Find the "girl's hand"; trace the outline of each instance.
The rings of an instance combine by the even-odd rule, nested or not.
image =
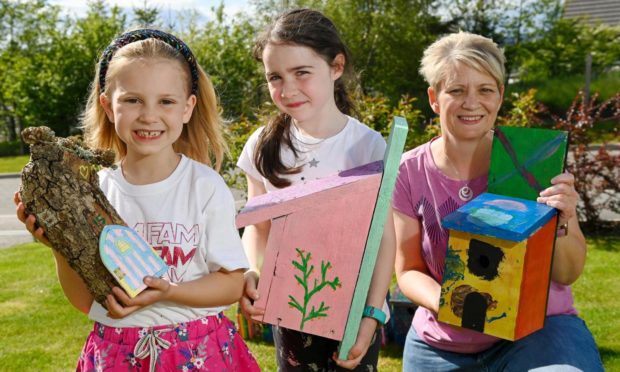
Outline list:
[[[257,287],[259,278],[257,272],[253,270],[248,270],[244,275],[244,290],[241,298],[239,302],[243,315],[247,318],[251,318],[252,316],[264,314],[264,310],[253,306],[254,301],[258,300],[259,296],[259,292],[257,291]]]
[[[16,206],[16,213],[17,217],[21,222],[25,224],[26,229],[32,234],[34,238],[48,247],[52,247],[51,243],[46,237],[43,229],[37,225],[36,221],[36,217],[33,215],[26,214],[24,204],[22,203],[21,196],[18,191],[14,193],[14,202]]]
[[[363,317],[360,326],[355,344],[353,345],[348,354],[348,360],[342,360],[337,358],[337,353],[334,353],[332,358],[338,366],[351,370],[356,368],[366,354],[376,332],[377,328],[377,321],[371,318]]]
[[[140,309],[147,306],[160,301],[166,300],[169,296],[171,289],[174,285],[165,279],[157,278],[148,276],[144,278],[144,283],[149,287],[132,299],[124,290],[119,287],[113,287],[112,294],[108,294],[105,305],[108,310],[108,316],[113,319],[118,319],[123,318]]]
[[[577,215],[576,210],[578,199],[578,194],[574,187],[575,178],[571,173],[565,172],[551,179],[552,186],[540,192],[540,196],[537,198],[537,202],[559,209],[559,218],[558,225],[564,224]]]

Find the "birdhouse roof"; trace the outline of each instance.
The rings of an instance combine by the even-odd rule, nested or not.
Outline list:
[[[489,193],[484,193],[444,218],[442,224],[444,228],[466,232],[474,234],[489,236],[512,241],[521,241],[527,238],[539,228],[545,224],[557,213],[555,209],[546,205],[530,200]]]
[[[239,213],[236,219],[237,228],[253,224],[292,213],[296,211],[314,206],[322,202],[329,202],[329,198],[337,198],[343,192],[356,192],[359,188],[374,187],[378,189],[383,169],[383,161],[377,161],[365,165],[340,172],[334,175],[292,186],[279,190],[267,193],[251,199]],[[342,213],[345,211],[334,211],[334,213]]]

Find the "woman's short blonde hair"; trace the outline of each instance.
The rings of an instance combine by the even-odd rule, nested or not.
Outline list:
[[[505,58],[503,52],[493,40],[482,36],[466,32],[459,32],[444,36],[436,41],[427,48],[424,52],[419,72],[433,89],[439,91],[451,68],[457,63],[462,63],[483,73],[487,73],[495,79],[499,87],[504,86],[505,74]]]

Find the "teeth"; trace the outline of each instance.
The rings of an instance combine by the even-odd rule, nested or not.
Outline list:
[[[481,116],[461,116],[460,118],[465,121],[474,121],[479,120],[483,117]]]
[[[138,130],[137,132],[138,136],[143,137],[151,138],[159,136],[162,132],[163,131],[154,131]]]

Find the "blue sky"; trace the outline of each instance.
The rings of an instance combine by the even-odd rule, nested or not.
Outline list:
[[[147,2],[150,7],[159,7],[164,18],[168,11],[174,13],[193,8],[199,11],[202,15],[207,16],[210,12],[211,8],[219,5],[221,0],[148,0]],[[86,1],[82,0],[48,0],[48,3],[60,6],[66,13],[71,15],[80,16],[84,14],[87,8]],[[247,11],[249,6],[249,0],[224,0],[225,10],[230,16],[241,11]],[[111,5],[116,5],[129,11],[136,7],[142,7],[145,0],[105,0],[105,2]]]

